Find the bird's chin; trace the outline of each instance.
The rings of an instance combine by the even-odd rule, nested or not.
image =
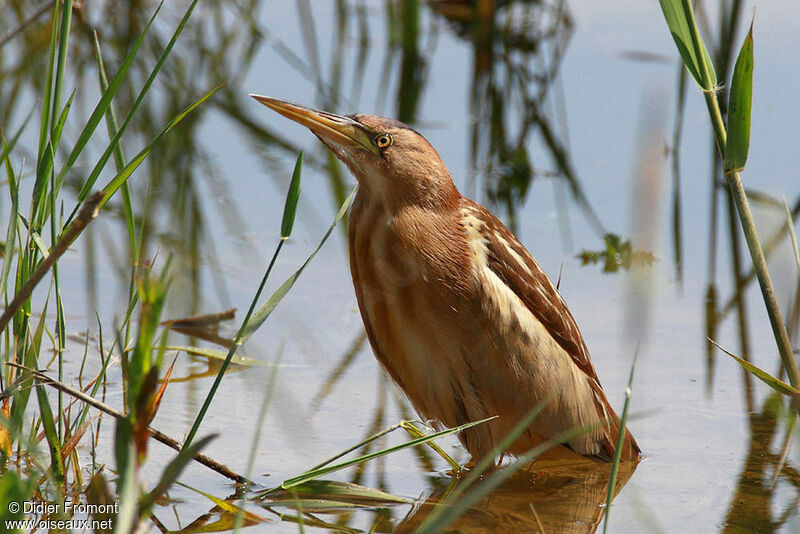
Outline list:
[[[370,155],[369,151],[359,145],[355,144],[351,146],[345,146],[330,139],[322,136],[315,134],[325,146],[357,176],[361,174],[366,170],[368,163],[368,159]]]

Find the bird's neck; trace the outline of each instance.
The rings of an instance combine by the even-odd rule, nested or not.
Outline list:
[[[448,173],[444,173],[423,178],[395,175],[387,179],[359,179],[359,196],[370,204],[374,203],[382,206],[388,216],[409,209],[422,209],[428,211],[445,213],[458,211],[460,205],[461,195]]]

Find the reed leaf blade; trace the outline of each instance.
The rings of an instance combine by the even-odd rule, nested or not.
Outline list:
[[[754,62],[753,57],[753,29],[752,24],[741,49],[735,65],[731,85],[728,109],[727,142],[724,160],[724,169],[726,174],[731,172],[740,171],[744,168],[748,155],[751,124],[751,116]]]

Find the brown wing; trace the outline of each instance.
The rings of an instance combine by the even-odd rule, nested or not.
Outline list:
[[[609,421],[603,445],[603,451],[597,458],[610,461],[613,456],[619,428],[617,416],[606,397],[590,359],[588,350],[574,319],[556,288],[535,260],[509,229],[485,208],[469,199],[464,198],[465,207],[487,226],[482,233],[487,251],[486,259],[488,266],[503,283],[513,291],[567,353],[578,368],[585,374],[595,400],[595,406],[601,420]],[[623,448],[623,459],[636,459],[641,451],[627,428]]]
[[[465,198],[467,205],[486,226],[485,234],[488,266],[522,301],[572,359],[577,366],[588,376],[597,380],[597,376],[589,358],[589,353],[574,319],[560,295],[550,280],[535,260],[509,229],[484,207],[470,200]],[[524,261],[524,266],[519,264]]]

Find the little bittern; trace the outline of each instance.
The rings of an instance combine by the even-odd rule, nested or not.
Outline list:
[[[422,416],[450,427],[496,415],[500,417],[461,432],[460,440],[476,461],[490,452],[537,403],[547,401],[535,421],[506,452],[517,455],[568,430],[589,428],[563,445],[585,456],[607,461],[613,458],[620,422],[601,388],[580,332],[565,303],[545,273],[516,237],[488,210],[460,194],[436,150],[417,132],[397,120],[362,114],[342,116],[254,94],[254,99],[309,129],[354,173],[359,187],[349,219],[349,249],[351,273],[362,318],[375,356]],[[622,444],[622,459],[638,459],[640,450],[627,429]]]

